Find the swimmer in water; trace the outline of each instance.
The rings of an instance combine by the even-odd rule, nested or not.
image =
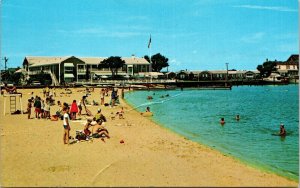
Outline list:
[[[220,123],[222,125],[226,124],[225,123],[225,122],[224,118],[221,118]]]
[[[280,127],[280,131],[279,135],[282,136],[286,136],[286,131],[283,124],[281,124]]]

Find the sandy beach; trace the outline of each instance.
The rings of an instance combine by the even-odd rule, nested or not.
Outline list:
[[[248,166],[235,159],[212,149],[191,141],[153,123],[149,117],[144,117],[134,110],[121,99],[119,105],[113,108],[102,106],[87,106],[94,115],[99,107],[108,120],[105,125],[112,137],[104,142],[97,138],[90,142],[85,141],[64,146],[62,138],[63,132],[62,120],[54,121],[42,119],[27,119],[27,114],[10,115],[10,114],[3,115],[4,96],[0,96],[0,123],[1,133],[0,137],[1,151],[1,186],[8,187],[31,187],[40,186],[57,187],[78,186],[82,187],[87,186],[92,187],[109,186],[222,186],[297,187],[297,182]],[[57,96],[55,100],[71,104],[74,99],[79,100],[85,93],[82,88],[72,89],[72,94],[58,94],[65,91],[61,89],[56,90]],[[22,100],[23,110],[26,109],[27,99],[31,97],[31,90],[36,95],[43,96],[42,89],[20,89],[23,95]],[[76,130],[82,130],[86,115],[81,115],[82,121],[70,122],[71,129],[70,133],[74,138]],[[100,89],[96,88],[88,98],[89,102],[93,100],[100,102]],[[124,119],[111,119],[111,114],[120,111],[122,106],[125,110]],[[50,108],[52,115],[60,108],[56,104]],[[110,98],[106,97],[104,102],[109,102]],[[8,98],[5,105],[9,105]],[[21,104],[17,103],[18,110]],[[125,143],[120,143],[121,139]]]

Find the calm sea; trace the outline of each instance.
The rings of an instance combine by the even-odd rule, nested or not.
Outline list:
[[[148,105],[154,114],[152,118],[155,122],[191,140],[208,146],[220,151],[225,154],[232,156],[249,165],[293,179],[299,180],[299,133],[298,129],[299,121],[299,108],[298,85],[287,85],[283,86],[259,86],[251,87],[247,86],[233,87],[232,90],[199,90],[195,89],[173,90],[151,91],[137,91],[126,93],[125,100],[139,111],[144,111]],[[285,138],[272,135],[279,132],[279,128],[280,123],[284,124],[288,134]],[[225,118],[226,124],[222,127],[219,122],[221,117]],[[238,113],[240,116],[240,120],[236,122],[235,117]],[[147,100],[147,96],[152,96],[154,100]]]

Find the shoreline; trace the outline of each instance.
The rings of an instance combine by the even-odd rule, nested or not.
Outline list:
[[[170,128],[165,127],[164,125],[158,122],[153,119],[148,117],[147,119],[155,124],[156,124],[161,128],[166,130],[169,131],[177,136],[194,143],[198,144],[202,146],[220,153],[221,154],[229,157],[236,161],[240,162],[240,163],[245,165],[256,169],[262,172],[273,174],[287,179],[292,181],[296,181],[299,179],[295,178],[295,179],[290,177],[281,175],[281,174],[271,170],[265,167],[258,165],[253,164],[255,163],[247,162],[247,161],[234,156],[234,155],[224,152],[208,145],[204,144],[200,142],[195,141],[186,137],[187,136],[182,135],[174,130],[173,130]],[[136,110],[137,108],[132,105],[127,101],[124,98],[124,102],[134,110],[140,113],[140,112]],[[129,91],[132,92],[134,91]]]
[[[263,172],[250,166],[243,164],[234,158],[225,156],[220,152],[190,140],[158,124],[149,118],[144,117],[125,100],[120,100],[120,106],[113,108],[100,106],[107,119],[106,125],[112,137],[104,143],[95,139],[92,143],[85,142],[68,146],[62,144],[62,131],[61,121],[53,122],[46,120],[27,119],[27,115],[6,115],[0,114],[1,140],[1,182],[1,186],[287,186],[297,187],[298,182],[274,174]],[[115,113],[122,105],[125,109],[124,119],[109,120],[111,112]],[[78,99],[82,94],[73,89],[73,93],[70,97],[64,96],[56,98],[70,103],[72,99]],[[74,132],[84,126],[71,122],[71,135],[74,136]],[[99,101],[99,88],[88,98]],[[28,90],[23,90],[23,110],[25,102]],[[89,106],[88,108],[94,113],[99,106]],[[55,112],[57,106],[52,106],[51,115]],[[3,108],[3,97],[0,97],[1,110]],[[126,142],[123,144],[118,143],[122,138]]]

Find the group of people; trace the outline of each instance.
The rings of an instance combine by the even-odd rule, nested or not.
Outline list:
[[[281,123],[280,126],[279,136],[286,136],[286,134],[287,134],[285,129],[284,124]],[[224,118],[222,117],[220,121],[220,124],[223,125],[226,123]],[[236,115],[235,119],[238,121],[240,120],[240,115]]]
[[[88,140],[91,138],[101,138],[102,141],[105,141],[104,138],[108,138],[109,140],[110,136],[108,130],[102,125],[106,120],[105,116],[102,115],[100,109],[98,109],[98,112],[93,119],[87,119],[87,120],[86,124],[85,124],[82,132],[78,132],[75,138],[78,140]],[[66,105],[63,109],[63,129],[64,127],[63,142],[65,144],[69,144],[70,132],[71,129],[70,124],[70,119],[69,112],[70,108]],[[97,123],[92,123],[93,121]]]
[[[43,118],[46,119],[50,119],[50,106],[52,105],[51,101],[53,101],[52,97],[51,96],[47,96],[45,100],[40,98],[37,94],[34,99],[34,97],[30,97],[32,98],[28,99],[27,108],[28,119],[31,119],[31,108],[34,107],[34,112],[36,120],[37,119]]]
[[[84,108],[88,116],[92,116],[91,112],[86,107],[87,102],[87,98],[90,94],[90,92],[80,98],[81,99],[77,102],[75,99],[70,106],[65,103],[62,105],[62,109],[63,115],[62,115],[64,131],[63,138],[64,145],[69,143],[70,133],[71,128],[70,127],[70,120],[76,120],[76,113],[81,117],[83,108]],[[79,140],[94,138],[101,138],[102,141],[104,141],[104,138],[110,138],[108,130],[103,126],[103,122],[107,121],[105,116],[101,113],[101,109],[99,107],[93,119],[88,119],[84,126],[83,131],[75,133],[77,134],[75,138]],[[114,107],[119,98],[117,91],[112,87],[110,106]],[[109,96],[108,91],[110,90],[107,88],[101,89],[100,94],[100,105],[105,105],[104,100],[105,96]],[[115,114],[121,119],[123,119],[124,110],[122,109]],[[125,94],[120,95],[123,97]],[[122,93],[124,92],[122,89]]]

